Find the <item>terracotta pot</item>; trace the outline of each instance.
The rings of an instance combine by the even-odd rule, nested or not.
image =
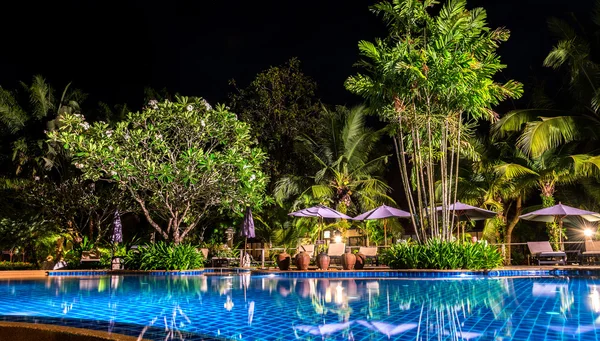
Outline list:
[[[289,270],[290,265],[291,261],[291,256],[285,252],[281,252],[277,257],[276,261],[278,266],[280,270]]]
[[[356,256],[350,252],[349,251],[345,253],[344,253],[341,258],[342,264],[344,270],[353,270],[356,262]]]
[[[307,253],[303,251],[296,255],[295,259],[295,263],[299,271],[300,270],[304,270],[302,271],[308,270],[308,269],[310,262],[310,255]]]
[[[363,269],[365,265],[366,257],[365,255],[361,253],[357,253],[356,255],[355,253],[356,258],[356,262],[354,268],[358,270]]]
[[[328,270],[330,263],[330,258],[324,251],[317,256],[317,265],[319,269],[324,270]]]

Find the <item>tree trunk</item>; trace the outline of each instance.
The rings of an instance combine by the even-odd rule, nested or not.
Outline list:
[[[134,199],[139,204],[142,211],[147,220],[154,229],[166,240],[170,239],[169,238],[168,234],[165,233],[161,228],[152,218],[150,214],[145,205],[144,201],[140,199],[132,188],[128,188]]]
[[[505,259],[505,264],[510,266],[511,262],[511,250],[512,234],[513,230],[519,221],[519,217],[522,212],[522,197],[518,196],[516,200],[516,208],[515,215],[510,221],[507,227],[506,234],[506,253],[507,257]]]

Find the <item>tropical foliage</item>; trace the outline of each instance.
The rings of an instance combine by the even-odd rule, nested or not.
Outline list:
[[[492,246],[482,242],[474,243],[464,243],[452,241],[448,241],[432,238],[423,243],[407,242],[394,244],[390,248],[385,250],[382,256],[383,262],[392,268],[399,269],[468,269],[472,270],[496,268],[502,264],[502,256],[496,246]]]
[[[359,50],[363,58],[358,64],[365,72],[350,77],[346,82],[347,89],[368,101],[380,117],[396,127],[396,151],[401,168],[401,179],[413,218],[412,223],[419,239],[425,241],[428,233],[437,238],[450,239],[454,226],[453,216],[446,207],[456,199],[456,188],[460,157],[470,155],[471,148],[467,139],[474,125],[463,123],[481,120],[495,120],[498,115],[491,108],[507,98],[515,98],[521,95],[522,89],[519,83],[511,81],[501,84],[493,80],[494,75],[505,67],[496,52],[499,45],[508,39],[509,33],[505,28],[491,29],[486,26],[486,11],[479,7],[468,11],[464,0],[447,2],[435,16],[430,9],[438,2],[431,0],[424,1],[394,0],[381,2],[371,8],[374,13],[381,15],[389,30],[388,37],[371,42],[363,41],[359,42]],[[439,199],[443,208],[443,215],[439,217],[427,208],[436,204],[435,186],[439,181],[441,189]]]
[[[195,246],[187,244],[169,244],[161,241],[156,243],[146,245],[137,249],[130,250],[124,259],[126,267],[133,270],[186,270],[202,268],[204,259],[203,255]]]
[[[357,214],[363,210],[375,208],[379,203],[393,200],[386,194],[391,190],[381,177],[385,168],[389,155],[382,155],[377,147],[384,130],[376,131],[365,127],[365,107],[357,107],[349,110],[343,107],[338,107],[336,111],[324,111],[322,125],[325,129],[316,137],[304,136],[298,139],[298,148],[302,148],[307,151],[319,168],[315,174],[309,177],[289,176],[278,181],[275,192],[275,198],[280,202],[289,199],[293,200],[292,209],[302,208],[305,203],[324,203],[333,207],[344,213]]]
[[[240,121],[222,105],[212,109],[207,102],[199,98],[177,97],[177,101],[152,102],[143,111],[128,114],[127,119],[112,127],[103,122],[88,123],[82,115],[63,114],[59,130],[49,132],[49,138],[71,152],[74,165],[81,170],[86,179],[96,180],[100,179],[115,183],[135,200],[149,223],[164,239],[180,243],[200,222],[211,208],[241,210],[247,205],[260,208],[265,199],[264,193],[267,180],[261,168],[266,156],[261,150],[252,146],[248,125]]]

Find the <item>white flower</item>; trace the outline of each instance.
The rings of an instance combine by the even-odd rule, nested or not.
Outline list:
[[[249,180],[250,181],[252,181],[256,179],[256,178],[255,174],[252,174]]]
[[[79,169],[85,168],[84,167],[84,165],[80,163],[75,163],[75,167]]]
[[[125,134],[124,137],[125,140],[129,140],[130,138],[129,134]]]
[[[82,122],[81,124],[80,122],[80,126],[81,126],[86,130],[88,130],[90,128],[90,124],[86,122]]]
[[[39,181],[40,179],[40,177],[39,176],[35,176],[34,179],[35,181]]]
[[[110,146],[107,148],[111,151],[114,149],[112,148],[114,147]]]
[[[113,176],[117,175],[117,172],[113,170],[113,171],[110,172],[111,176]]]
[[[108,130],[104,133],[108,136],[106,137],[111,137],[113,133],[113,130]]]
[[[186,107],[187,111],[191,111],[195,108],[191,105],[189,105]]]
[[[158,107],[158,101],[154,99],[149,101],[149,104],[153,109],[157,109]]]
[[[162,138],[162,134],[159,134],[155,136],[157,138],[155,139],[161,140]]]
[[[202,103],[203,103],[207,111],[208,109],[208,111],[212,110],[212,107],[206,100],[202,99]]]
[[[206,125],[204,120],[201,120],[201,126],[203,127],[207,126]]]

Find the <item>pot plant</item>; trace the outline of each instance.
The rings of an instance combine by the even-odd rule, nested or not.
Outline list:
[[[323,250],[317,257],[317,265],[319,269],[324,270],[328,270],[330,263],[330,256]]]
[[[357,252],[356,254],[355,252],[356,259],[355,266],[354,264],[354,269],[359,270],[363,269],[365,265],[366,257],[363,253]]]
[[[303,271],[308,270],[308,269],[310,262],[310,256],[307,252],[303,251],[299,253],[298,253],[295,258],[295,263],[298,269]]]
[[[346,248],[346,253],[343,254],[341,258],[342,264],[344,270],[353,270],[356,262],[356,256],[351,252],[350,248]]]
[[[289,270],[290,265],[291,261],[291,256],[284,249],[284,251],[277,255],[276,258],[276,263],[280,270]]]

